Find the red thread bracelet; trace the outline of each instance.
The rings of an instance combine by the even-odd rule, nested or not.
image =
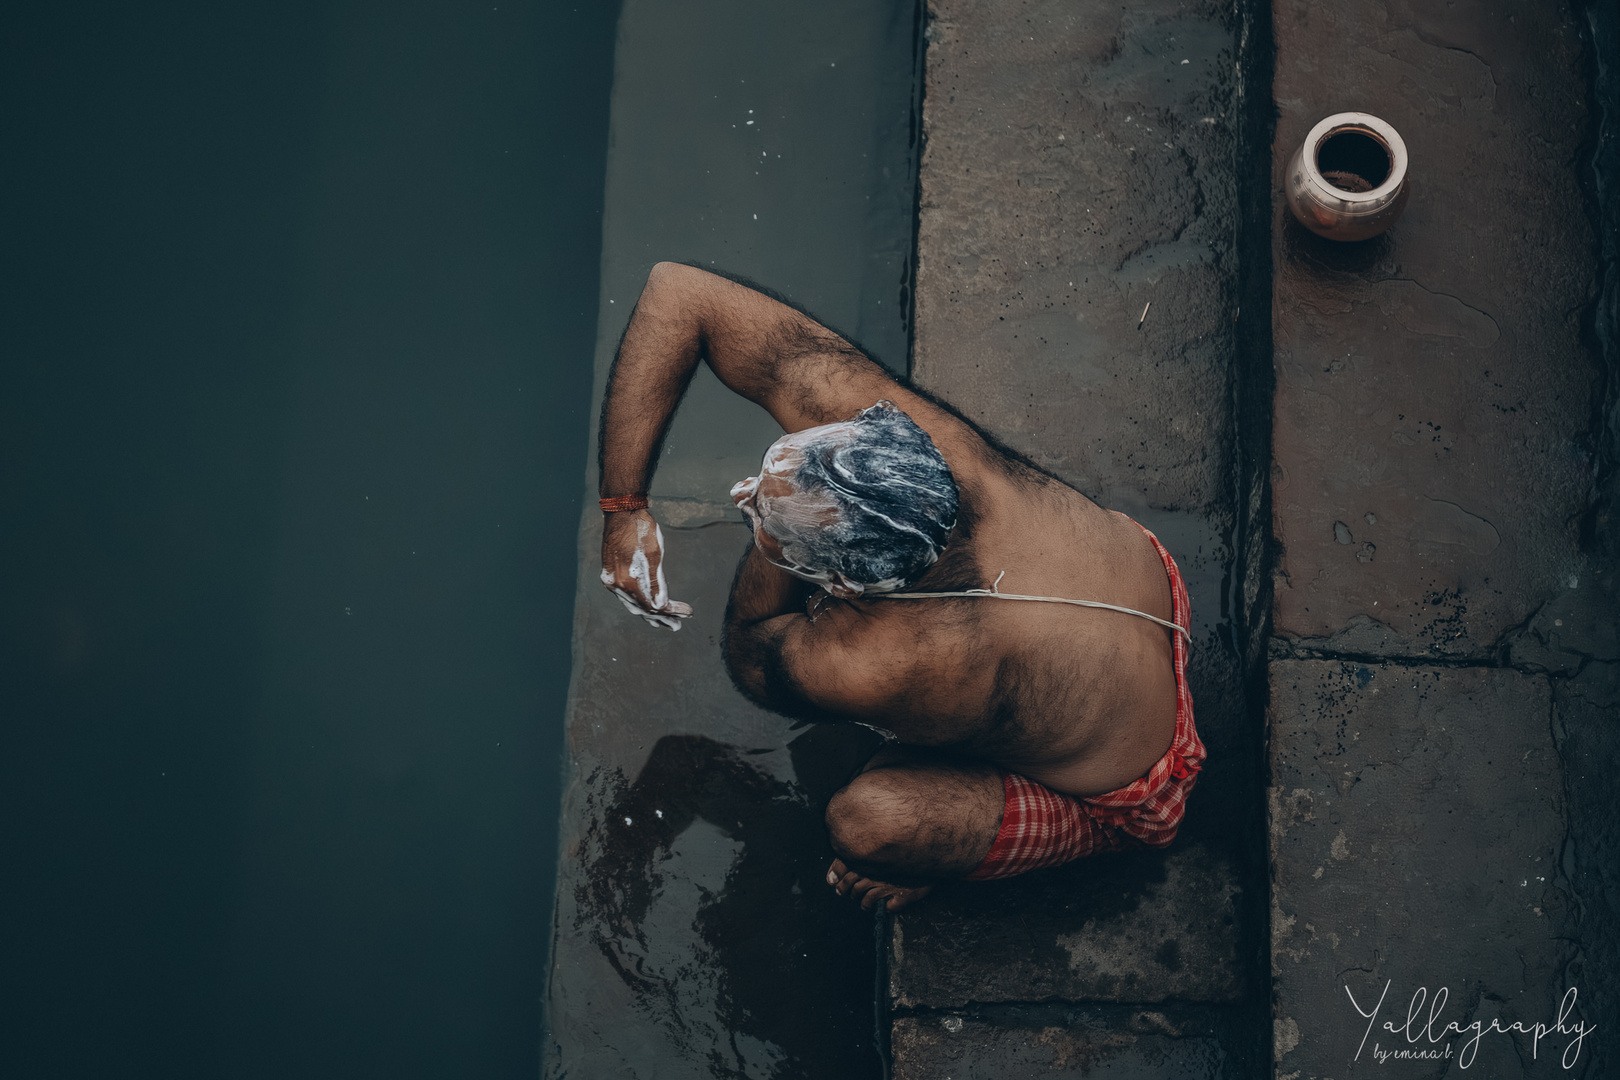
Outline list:
[[[646,494],[636,494],[610,497],[599,499],[600,510],[605,513],[640,510],[648,508],[649,502]]]

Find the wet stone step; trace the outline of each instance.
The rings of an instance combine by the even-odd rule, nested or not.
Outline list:
[[[894,918],[891,933],[890,986],[893,1003],[900,1008],[960,1008],[972,1003],[1062,1001],[1160,1002],[1166,1000],[1229,1002],[1240,998],[1244,982],[1238,956],[1238,901],[1242,888],[1227,858],[1203,845],[1188,845],[1161,852],[1142,851],[1100,856],[1022,877],[940,890],[925,903]]]
[[[893,1080],[1028,1080],[1084,1076],[1089,1080],[1207,1080],[1235,1074],[1220,1029],[1232,1019],[1221,1014],[1142,1010],[1133,1012],[1072,1010],[1025,1017],[1022,1024],[1004,1016],[989,1018],[953,1013],[901,1018],[895,1022],[892,1042]]]
[[[1273,492],[1278,559],[1274,619],[1276,634],[1318,652],[1491,662],[1540,608],[1593,585],[1576,527],[1591,494],[1592,398],[1602,379],[1577,314],[1594,292],[1593,235],[1581,188],[1580,145],[1588,138],[1581,20],[1570,5],[1503,7],[1478,3],[1339,4],[1331,21],[1312,0],[1280,0],[1276,5],[1274,299],[1276,376]],[[1370,241],[1342,244],[1316,236],[1295,222],[1284,206],[1282,178],[1288,162],[1317,121],[1346,107],[1346,86],[1354,86],[1356,106],[1394,126],[1410,149],[1415,199],[1393,229]]]
[[[1273,866],[1272,956],[1278,1077],[1342,1076],[1349,1066],[1374,1068],[1378,1051],[1448,1043],[1388,1032],[1385,1023],[1399,1027],[1417,999],[1418,1029],[1436,1015],[1435,1034],[1449,1023],[1554,1024],[1570,956],[1568,904],[1559,861],[1565,830],[1563,781],[1552,729],[1552,694],[1547,677],[1512,670],[1284,660],[1271,665],[1271,851]],[[1554,1036],[1533,1061],[1527,1044],[1496,1033],[1473,1049],[1480,1076],[1552,1075],[1572,1037]],[[1457,1065],[1467,1042],[1457,1038],[1450,1047]]]
[[[1001,882],[950,886],[893,918],[888,959],[895,1077],[1259,1075],[1267,991],[1255,968],[1264,919],[1259,725],[1244,690],[1245,617],[1240,611],[1237,422],[1234,416],[1236,270],[1237,21],[1229,10],[1163,0],[1122,7],[1083,0],[1016,0],[996,5],[930,0],[912,376],[997,437],[1102,505],[1134,516],[1160,536],[1181,567],[1192,599],[1194,645],[1189,673],[1198,729],[1211,755],[1171,848],[1103,856]],[[1244,1023],[1143,1026],[1141,1008],[1169,1009],[1171,1004],[1245,1019]],[[1240,1056],[1253,1068],[1223,1073],[1221,1063]]]

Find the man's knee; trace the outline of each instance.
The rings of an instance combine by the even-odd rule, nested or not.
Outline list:
[[[893,856],[916,831],[914,801],[905,799],[895,787],[885,770],[879,769],[862,774],[833,796],[827,807],[825,818],[832,846],[842,859],[860,862],[882,862]]]

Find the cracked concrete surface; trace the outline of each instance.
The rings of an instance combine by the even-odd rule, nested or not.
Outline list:
[[[965,889],[947,903],[921,907],[896,922],[890,952],[890,993],[897,1008],[962,1008],[974,1004],[1056,1000],[1155,1003],[1167,1000],[1229,1002],[1241,999],[1247,981],[1234,930],[1240,916],[1238,875],[1227,858],[1203,845],[1188,844],[1163,854],[1141,852],[1098,857],[1049,873]]]
[[[1273,491],[1280,557],[1275,610],[1276,632],[1331,650],[1354,646],[1336,638],[1356,619],[1382,636],[1377,650],[1412,656],[1491,657],[1509,631],[1562,589],[1583,563],[1577,527],[1591,490],[1593,460],[1586,428],[1598,372],[1581,333],[1581,314],[1594,293],[1592,237],[1573,161],[1589,130],[1580,72],[1581,45],[1572,12],[1553,5],[1512,13],[1474,4],[1316,5],[1277,3],[1277,168],[1320,117],[1354,107],[1392,122],[1409,146],[1413,194],[1402,221],[1386,236],[1354,246],[1325,241],[1297,226],[1277,199],[1274,309],[1277,380]]]
[[[955,1015],[904,1018],[896,1022],[893,1038],[894,1080],[1019,1080],[1082,1075],[1091,1080],[1160,1080],[1164,1077],[1220,1076],[1224,1056],[1218,1034],[1208,1030],[1186,1030],[1141,1013],[1127,1019],[1060,1016],[1046,1025],[1018,1025]]]
[[[1203,510],[1226,494],[1231,420],[1227,402],[1233,309],[1231,248],[1236,199],[1231,169],[1233,40],[1219,15],[1197,4],[1158,2],[1124,9],[1030,0],[990,12],[948,0],[930,6],[914,377],[960,403],[970,417],[1107,506]]]
[[[1359,1060],[1369,1068],[1375,1045],[1359,1046],[1363,1030],[1345,990],[1364,1004],[1389,985],[1388,1018],[1399,1020],[1417,990],[1447,988],[1452,1007],[1443,1020],[1550,1023],[1564,989],[1568,901],[1557,880],[1565,822],[1560,760],[1551,729],[1552,697],[1547,678],[1504,669],[1286,660],[1272,665],[1272,953],[1280,1071],[1330,1077]],[[1485,1076],[1517,1076],[1518,1054],[1505,1038],[1478,1051]]]
[[[1276,3],[1276,169],[1318,118],[1352,108],[1382,115],[1407,137],[1415,188],[1404,219],[1383,239],[1337,246],[1295,227],[1277,197],[1272,224],[1275,390],[1271,471],[1276,552],[1270,674],[1270,1055],[1279,1080],[1353,1076],[1377,1070],[1391,1031],[1360,1047],[1370,994],[1403,1017],[1420,989],[1440,1023],[1555,1023],[1567,999],[1571,1020],[1613,1025],[1617,844],[1604,777],[1620,741],[1620,634],[1602,447],[1616,440],[1603,419],[1615,399],[1588,327],[1600,267],[1579,171],[1591,132],[1582,28],[1573,9],[1497,10],[1476,2],[1322,5]],[[1023,2],[995,10],[936,0],[931,36],[920,232],[916,374],[987,427],[1106,504],[1170,509],[1230,527],[1234,413],[1214,405],[1231,379],[1233,276],[1234,180],[1213,161],[1232,146],[1234,88],[1206,58],[1220,34],[1209,9],[1163,4],[1124,12]],[[1243,1014],[1243,952],[1206,951],[1191,986],[1139,942],[1228,941],[1152,898],[1140,867],[1102,861],[939,901],[898,919],[890,951],[895,1075],[1255,1075],[1232,1033],[1144,1044],[1122,1016],[1078,1018],[1084,1003],[1182,997],[1202,1017]],[[1428,1070],[1454,1076],[1466,1050],[1487,1075],[1609,1075],[1615,1057],[1598,1039],[1580,1043],[1570,1071],[1499,1032]],[[1206,668],[1194,696],[1226,754],[1243,746],[1225,680]],[[1202,809],[1241,807],[1243,778],[1215,776]],[[1242,927],[1242,872],[1188,893],[1229,897]],[[1178,82],[1170,41],[1189,40],[1196,91]],[[1220,860],[1190,848],[1178,854],[1217,876]],[[1118,911],[1106,911],[1106,882],[1120,882]],[[1264,597],[1253,581],[1239,582],[1237,597]]]
[[[1275,196],[1273,507],[1278,551],[1270,673],[1273,1050],[1279,1080],[1353,1076],[1397,1066],[1448,1076],[1476,1062],[1485,1076],[1612,1075],[1613,1049],[1561,1032],[1536,1050],[1525,1038],[1427,1038],[1448,1024],[1554,1023],[1568,1000],[1568,1021],[1614,1027],[1614,839],[1599,777],[1617,732],[1615,551],[1595,524],[1614,495],[1602,411],[1606,362],[1589,329],[1600,273],[1589,198],[1580,181],[1596,118],[1588,114],[1589,39],[1575,9],[1553,4],[1500,10],[1478,2],[1334,6],[1275,3],[1278,173],[1309,127],[1326,114],[1352,109],[1378,114],[1402,133],[1410,153],[1413,195],[1403,218],[1384,238],[1338,246],[1298,229]],[[1450,1062],[1383,1061],[1382,1051],[1449,1046]],[[1420,1036],[1399,1025],[1409,1011],[1440,1019]],[[1574,1043],[1567,1071],[1556,1058]]]
[[[889,966],[896,1076],[1218,1076],[1223,1068],[1263,1069],[1264,986],[1252,962],[1261,949],[1258,733],[1245,696],[1246,612],[1234,611],[1240,518],[1234,395],[1237,303],[1237,24],[1226,7],[1164,0],[1131,6],[1032,0],[993,5],[934,0],[929,7],[913,376],[995,435],[1106,506],[1132,514],[1160,536],[1187,575],[1193,614],[1192,682],[1198,728],[1211,752],[1179,839],[1170,850],[1096,858],[1002,882],[946,888],[894,919]],[[1081,1007],[1157,1003],[1175,1001],[1186,1022],[1143,1036],[1122,1013],[1080,1019]]]

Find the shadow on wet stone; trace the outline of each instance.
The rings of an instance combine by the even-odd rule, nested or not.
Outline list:
[[[1334,275],[1352,275],[1359,279],[1388,277],[1398,273],[1399,263],[1396,257],[1398,238],[1393,230],[1362,241],[1337,241],[1318,236],[1288,216],[1282,227],[1282,248],[1284,259],[1293,266],[1321,278],[1329,278]]]
[[[676,1043],[707,1059],[713,1076],[877,1076],[882,1068],[874,1042],[872,973],[876,955],[871,915],[833,896],[824,879],[830,856],[823,819],[825,801],[869,756],[879,738],[859,729],[808,728],[788,746],[799,782],[787,783],[750,762],[752,753],[698,734],[660,738],[634,782],[609,781],[610,802],[585,840],[588,874],[575,893],[580,912],[574,930],[588,934],[642,1008],[656,1016]],[[701,942],[696,965],[687,960],[675,972],[659,963],[660,933],[695,931]],[[657,909],[667,896],[696,888],[695,914],[666,925]],[[690,999],[694,984],[712,979],[710,1006],[722,1030],[710,1031]],[[731,1060],[714,1044],[716,1035],[732,1049]],[[829,1038],[829,1032],[858,1033],[858,1037]]]

